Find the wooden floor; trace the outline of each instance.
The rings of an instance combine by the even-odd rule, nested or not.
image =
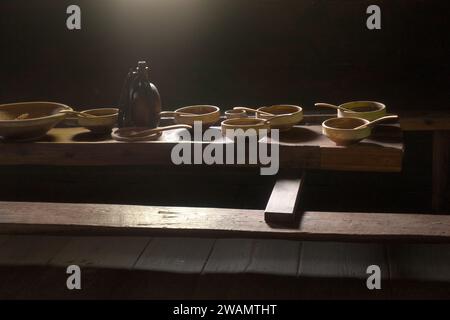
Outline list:
[[[85,298],[90,299],[101,298],[110,299],[123,298],[156,299],[175,298],[198,299],[268,298],[283,299],[302,299],[325,298],[337,299],[356,298],[368,299],[431,298],[450,298],[450,244],[421,244],[403,243],[391,244],[293,241],[283,240],[193,238],[105,237],[79,237],[12,235],[0,237],[0,299],[42,299],[53,298],[72,299]],[[66,290],[66,267],[73,264],[80,265],[82,272],[82,291]],[[366,285],[366,268],[374,263],[380,267],[382,275],[381,290],[367,290]]]

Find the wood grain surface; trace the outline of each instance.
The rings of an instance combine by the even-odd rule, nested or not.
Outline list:
[[[445,215],[378,213],[314,212],[309,211],[303,212],[298,227],[270,227],[264,220],[264,210],[252,210],[209,208],[197,208],[86,204],[50,203],[0,202],[0,234],[29,233],[52,234],[121,234],[146,235],[211,236],[258,237],[288,239],[393,240],[398,239],[431,240],[450,241],[450,216]]]

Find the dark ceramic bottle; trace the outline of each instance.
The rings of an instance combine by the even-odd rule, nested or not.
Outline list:
[[[159,114],[161,110],[161,101],[159,93],[155,85],[150,82],[147,63],[144,61],[140,61],[135,71],[129,72],[125,81],[121,96],[119,118],[119,127],[141,127],[154,128],[158,126],[160,117]]]
[[[118,126],[119,128],[126,127],[130,127],[132,126],[131,122],[131,118],[129,109],[130,101],[130,92],[131,88],[130,88],[133,78],[135,75],[133,69],[130,69],[125,79],[122,89],[119,102]]]

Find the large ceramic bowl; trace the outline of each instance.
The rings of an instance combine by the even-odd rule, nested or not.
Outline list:
[[[86,128],[95,133],[107,133],[111,132],[112,128],[117,124],[118,116],[119,109],[115,108],[101,108],[97,109],[91,109],[80,112],[80,116],[78,117],[78,121],[79,125]],[[84,114],[89,116],[87,117],[81,116]],[[88,117],[93,116],[95,117]]]
[[[51,102],[26,102],[24,103],[16,103],[0,105],[0,137],[9,140],[32,140],[37,139],[45,135],[52,128],[66,117],[66,114],[59,112],[63,110],[72,110],[71,108],[63,104]]]
[[[303,118],[303,112],[301,106],[291,105],[272,105],[274,106],[261,107],[256,110],[261,111],[267,112],[276,116],[285,115],[285,116],[276,118],[270,121],[271,116],[265,115],[258,113],[257,117],[261,119],[269,119],[271,129],[277,129],[281,131],[286,131],[290,129],[295,125],[299,123]]]
[[[338,117],[356,117],[365,119],[371,121],[375,120],[382,117],[386,115],[386,106],[381,103],[373,101],[356,101],[352,102],[348,102],[341,105],[340,106],[351,110],[352,112],[342,110],[338,110]]]
[[[224,112],[226,118],[228,119],[245,118],[248,116],[247,112],[244,110],[235,109],[231,109]]]
[[[233,119],[229,119],[222,121],[221,126],[221,130],[223,135],[229,138],[232,138],[245,135],[248,136],[254,136],[267,135],[270,130],[270,126],[267,121],[262,119],[252,118],[235,118]]]
[[[327,120],[322,123],[322,130],[323,134],[327,136],[330,140],[334,141],[338,145],[349,145],[360,141],[370,136],[371,132],[371,128],[369,126],[359,129],[354,129],[357,127],[369,123],[367,119],[346,117],[344,118],[332,118]]]
[[[159,114],[162,116],[173,116],[175,123],[179,124],[183,124],[187,125],[194,126],[194,122],[198,122],[198,121],[202,123],[202,128],[207,128],[217,123],[220,119],[220,111],[219,107],[210,105],[194,105],[180,108],[172,112],[170,111],[164,111]]]

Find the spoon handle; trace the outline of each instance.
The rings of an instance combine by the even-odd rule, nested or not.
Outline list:
[[[71,110],[61,110],[58,112],[63,113],[69,115],[74,115],[80,117],[84,117],[88,118],[97,117],[94,115],[92,115],[75,111]]]
[[[259,114],[257,113],[267,116],[273,116],[275,115],[264,111],[258,111],[258,110],[246,107],[235,107],[232,109],[237,110],[243,110],[256,113]]]
[[[315,103],[314,105],[317,107],[324,107],[336,109],[339,109],[339,107],[335,105],[326,103]]]
[[[271,121],[275,119],[287,117],[292,116],[292,113],[287,113],[289,114],[285,114],[275,115],[267,119],[265,119],[265,123],[271,124],[270,123]]]
[[[189,129],[193,128],[189,125],[181,124],[172,125],[150,129],[146,129],[142,130],[138,128],[132,128],[134,127],[126,128],[121,128],[114,131],[111,135],[115,140],[124,141],[140,141],[145,140],[146,137],[150,137],[154,135],[163,131],[181,128]]]
[[[334,104],[322,103],[315,103],[314,105],[317,107],[324,107],[331,108],[339,110],[343,110],[347,112],[351,112],[353,113],[354,111],[350,109],[339,106],[333,105]]]
[[[188,115],[190,116],[195,115],[197,114],[191,113],[182,112],[170,111],[161,111],[160,114],[160,116],[165,116],[172,117],[176,115]]]
[[[384,121],[394,119],[398,119],[398,115],[388,115],[390,116],[385,116],[372,121],[366,124],[359,126],[353,129],[360,129],[366,127],[372,127],[377,124]]]
[[[183,124],[175,124],[177,125],[172,125],[161,127],[154,128],[132,133],[129,136],[131,137],[138,136],[142,136],[151,135],[160,132],[168,130],[183,128],[186,129],[192,129],[192,126]]]

